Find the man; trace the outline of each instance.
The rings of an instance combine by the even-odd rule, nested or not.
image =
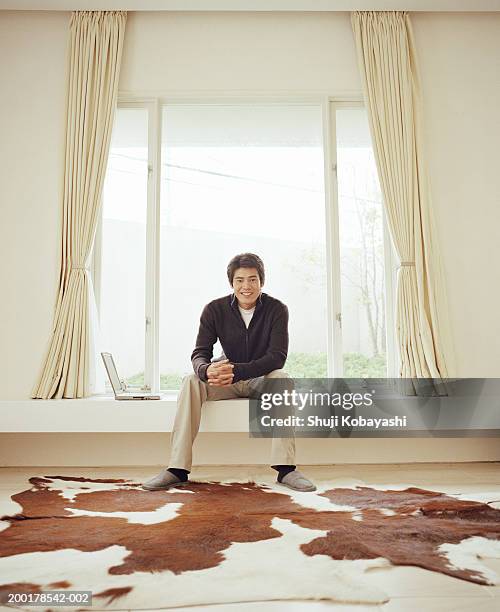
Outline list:
[[[143,488],[150,490],[166,489],[186,484],[192,464],[192,446],[199,429],[203,401],[248,397],[263,377],[282,378],[289,376],[282,370],[286,360],[288,349],[288,309],[282,302],[262,292],[265,279],[264,263],[257,255],[246,253],[235,256],[230,262],[227,268],[228,279],[234,293],[210,302],[202,312],[196,344],[191,358],[195,374],[185,377],[179,394],[177,411],[171,438],[171,455],[169,467],[143,484]],[[272,438],[272,466],[278,473],[277,480],[282,484],[297,491],[312,491],[316,488],[295,466],[295,438]],[[222,360],[212,361],[214,345],[219,338],[224,354]]]

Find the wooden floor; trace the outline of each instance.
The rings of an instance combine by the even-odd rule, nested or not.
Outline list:
[[[262,612],[307,612],[311,611],[352,612],[380,611],[391,612],[500,612],[500,586],[482,586],[418,568],[401,566],[388,569],[375,569],[368,572],[366,578],[385,591],[392,599],[384,605],[349,605],[307,601],[263,602],[182,608],[188,612]],[[493,506],[500,507],[500,463],[421,464],[379,465],[301,466],[301,470],[318,483],[322,481],[334,481],[337,486],[355,482],[382,485],[410,485],[437,490],[447,493],[474,493],[489,492],[491,500],[498,500]],[[50,468],[0,468],[0,515],[12,513],[19,507],[10,500],[10,494],[25,489],[28,477],[47,474],[74,475],[93,477],[123,477],[144,480],[159,472],[159,468],[130,467],[108,468]],[[261,482],[272,481],[276,475],[272,469],[259,466],[210,466],[194,468],[191,477],[198,480],[251,479]],[[483,563],[500,575],[500,559],[485,559]]]

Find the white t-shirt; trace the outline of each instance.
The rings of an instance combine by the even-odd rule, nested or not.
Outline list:
[[[255,306],[251,309],[246,310],[238,306],[239,310],[247,328],[248,328],[254,312],[255,310]]]

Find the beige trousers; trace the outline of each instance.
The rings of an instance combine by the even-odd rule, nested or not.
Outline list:
[[[229,386],[221,387],[212,386],[200,380],[195,374],[184,377],[178,399],[176,416],[171,437],[171,453],[169,467],[191,470],[192,464],[192,447],[200,426],[202,405],[206,401],[215,401],[219,400],[249,397],[252,382],[259,379],[251,379],[237,382]],[[295,465],[295,438],[272,438],[271,465]],[[266,378],[288,378],[288,374],[282,370],[275,370],[267,374]]]

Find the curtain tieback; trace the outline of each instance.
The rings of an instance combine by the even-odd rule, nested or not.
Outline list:
[[[415,262],[413,261],[404,261],[400,262],[400,267],[410,267],[415,266]]]
[[[87,266],[81,265],[71,265],[71,270],[87,270],[89,269],[85,267]]]

